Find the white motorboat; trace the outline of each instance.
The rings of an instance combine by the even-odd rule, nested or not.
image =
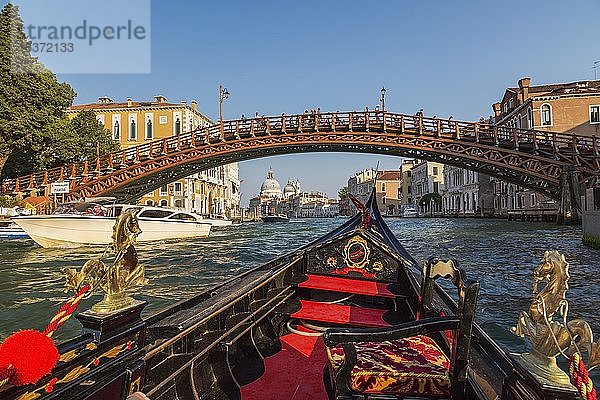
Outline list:
[[[0,220],[0,240],[9,239],[24,239],[29,237],[26,232],[16,224],[10,220]]]
[[[164,208],[116,204],[117,205],[105,205],[90,203],[78,203],[59,207],[58,212],[51,215],[38,215],[17,217],[13,220],[37,243],[43,247],[75,247],[83,245],[105,245],[111,243],[112,230],[117,216],[125,209],[135,208],[139,226],[142,232],[136,240],[140,242],[201,237],[205,237],[209,235],[212,224],[203,220],[200,216],[188,212]]]
[[[402,210],[402,217],[405,218],[415,218],[419,216],[418,210],[416,206],[410,205],[405,205]]]
[[[224,227],[232,225],[232,221],[228,219],[225,215],[213,215],[215,216],[207,217],[202,217],[202,221],[211,223],[213,227]]]

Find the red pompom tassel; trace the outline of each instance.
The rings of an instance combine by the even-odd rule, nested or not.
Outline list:
[[[59,360],[59,353],[52,339],[41,332],[33,330],[23,330],[15,333],[6,339],[0,346],[0,371],[7,369],[12,365],[16,370],[9,382],[14,385],[24,385],[37,382],[42,377],[49,373]]]

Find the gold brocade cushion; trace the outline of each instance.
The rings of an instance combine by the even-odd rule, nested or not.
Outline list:
[[[444,397],[450,395],[449,360],[434,341],[426,336],[416,336],[399,340],[380,342],[362,342],[354,343],[357,355],[357,362],[351,373],[351,390],[360,393],[382,393],[398,395],[420,395]],[[340,368],[344,360],[343,348],[339,345],[328,349],[329,359],[334,369]]]

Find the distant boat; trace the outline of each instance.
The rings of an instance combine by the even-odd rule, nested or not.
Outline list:
[[[273,215],[267,215],[261,216],[262,221],[265,222],[269,223],[274,222],[289,222],[289,218],[284,214],[277,214]]]
[[[0,221],[0,240],[9,239],[20,239],[29,238],[26,232],[20,227],[16,224],[10,220]]]
[[[402,217],[405,218],[415,218],[419,216],[417,208],[415,206],[407,205],[403,207],[402,213]]]
[[[209,235],[212,224],[203,220],[199,215],[173,209],[143,206],[126,205],[120,204],[108,205],[96,203],[76,203],[60,206],[58,213],[50,215],[37,215],[17,217],[13,220],[37,243],[43,247],[75,247],[85,245],[105,245],[111,243],[115,219],[123,210],[132,208],[137,210],[136,215],[142,232],[136,240],[140,242],[201,237],[205,237]]]

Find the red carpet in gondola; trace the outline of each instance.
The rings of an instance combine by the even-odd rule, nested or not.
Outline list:
[[[281,337],[282,347],[281,351],[274,355],[265,359],[265,372],[259,379],[247,385],[241,387],[241,398],[245,400],[326,400],[327,396],[323,381],[324,370],[328,362],[325,346],[320,336],[304,336],[292,333]],[[298,330],[306,330],[299,326]]]
[[[308,280],[302,282],[297,286],[304,288],[323,290],[347,293],[392,298],[397,296],[388,289],[389,284],[380,282],[343,278],[330,276],[307,274]]]
[[[339,304],[332,304],[306,300],[300,300],[301,305],[301,309],[290,316],[292,318],[346,325],[370,327],[386,327],[391,325],[383,319],[383,315],[387,310],[381,309],[365,308],[354,306]]]

